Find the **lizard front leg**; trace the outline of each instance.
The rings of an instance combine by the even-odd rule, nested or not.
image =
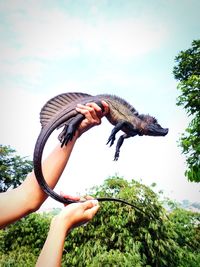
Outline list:
[[[109,144],[110,142],[110,148],[114,143],[115,139],[115,135],[116,135],[118,131],[120,131],[125,124],[127,124],[127,122],[125,121],[120,121],[120,123],[119,121],[113,129],[110,135],[106,144]]]

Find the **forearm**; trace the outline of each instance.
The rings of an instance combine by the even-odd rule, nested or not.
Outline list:
[[[19,187],[13,190],[0,194],[0,227],[5,226],[38,209],[45,200],[47,196],[42,190],[39,185],[33,171]],[[42,166],[44,177],[48,185],[53,189],[57,183],[67,163],[71,153],[74,145],[78,137],[84,132],[95,125],[99,125],[101,121],[101,118],[109,112],[109,105],[102,101],[105,110],[103,113],[100,107],[95,103],[89,103],[85,105],[78,105],[77,111],[84,115],[85,119],[81,123],[78,128],[72,141],[68,142],[67,146],[62,147],[61,149],[60,145],[56,147],[43,163]]]
[[[53,189],[57,183],[68,161],[75,143],[77,138],[76,136],[74,139],[65,146],[61,148],[60,144],[56,146],[56,147],[52,152],[44,161],[42,164],[42,167],[45,180],[49,186],[49,187]],[[31,191],[34,196],[34,201],[32,201],[33,206],[33,210],[39,208],[42,203],[44,202],[47,197],[47,196],[40,187],[35,177],[35,175],[33,171],[29,176],[27,180],[28,186],[29,188],[33,188],[35,189]]]
[[[44,267],[42,266],[54,267],[61,266],[62,256],[65,239],[67,233],[69,228],[64,224],[62,220],[60,220],[55,217],[52,221],[50,227],[49,233],[42,250],[37,261],[36,266],[37,267]]]
[[[0,194],[0,228],[5,226],[38,209],[48,196],[42,191],[35,177],[34,172],[33,172],[28,175],[24,182],[17,188],[13,190]],[[44,176],[46,181],[51,188],[54,188],[60,177],[67,163],[74,145],[76,141],[77,137],[75,137],[67,146],[62,148],[58,145],[44,161],[42,165],[43,169]]]
[[[70,229],[72,229],[75,227],[92,219],[98,210],[99,208],[98,202],[95,200],[90,200],[80,203],[75,203],[71,204],[66,207],[57,215],[52,219],[50,229],[45,243],[38,259],[36,266],[43,266],[54,267],[61,266],[62,256],[65,238]]]

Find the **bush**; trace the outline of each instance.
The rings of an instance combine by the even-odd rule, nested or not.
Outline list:
[[[186,211],[177,207],[177,205],[170,205],[174,207],[170,214],[166,211],[160,201],[158,195],[149,188],[133,180],[129,182],[118,177],[114,177],[106,180],[102,186],[93,189],[88,193],[97,196],[110,196],[122,198],[134,204],[136,208],[131,207],[120,203],[107,202],[101,203],[101,207],[99,211],[92,221],[85,226],[77,228],[70,232],[66,239],[64,249],[62,262],[63,266],[87,267],[121,266],[134,266],[139,267],[146,266],[169,267],[167,266],[180,267],[192,267],[200,266],[200,214]],[[41,215],[35,213],[0,231],[0,266],[34,266],[34,265],[46,239],[49,226],[52,215],[45,214]]]

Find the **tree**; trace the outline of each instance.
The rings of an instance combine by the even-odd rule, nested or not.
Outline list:
[[[170,214],[163,208],[163,204],[159,199],[159,195],[153,192],[151,188],[133,180],[129,182],[119,177],[113,177],[106,180],[103,185],[94,188],[86,193],[96,196],[111,196],[121,198],[133,203],[137,207],[143,210],[143,212],[120,203],[107,202],[101,203],[101,207],[98,213],[89,224],[77,228],[70,232],[66,239],[62,262],[62,266],[91,267],[113,266],[126,267],[130,267],[134,266],[139,267],[147,266],[152,267],[166,267],[170,266],[177,267],[193,267],[200,266],[200,240],[199,236],[200,226],[200,213],[187,212],[174,205],[174,209]],[[52,215],[31,214],[16,223],[11,225],[4,230],[0,230],[0,266],[35,266],[35,262],[42,247],[45,240]]]
[[[169,216],[172,223],[174,227],[173,226],[175,233],[176,231],[175,242],[178,244],[180,253],[179,254],[179,260],[181,263],[180,265],[183,267],[189,267],[189,266],[193,267],[199,266],[200,262],[200,212],[196,213],[176,207],[170,214]]]
[[[175,59],[177,64],[174,68],[173,71],[175,79],[179,80],[178,89],[181,93],[177,99],[177,106],[183,106],[187,113],[191,118],[191,120],[187,128],[180,138],[180,143],[179,143],[182,148],[182,152],[186,155],[187,169],[185,173],[186,177],[191,181],[200,182],[200,40],[194,40],[192,43],[192,47],[184,51],[181,51]]]
[[[9,146],[6,146],[0,145],[0,192],[4,192],[10,187],[14,188],[20,185],[21,183],[25,178],[28,173],[32,170],[33,166],[31,161],[26,159],[25,157],[19,157],[21,156],[15,154],[16,151]]]
[[[101,204],[100,210],[94,218],[91,223],[84,227],[75,230],[71,232],[67,242],[65,244],[65,250],[67,251],[63,256],[63,261],[66,266],[125,266],[136,266],[140,267],[145,266],[153,266],[157,267],[162,266],[198,266],[191,247],[191,257],[187,261],[188,265],[184,264],[185,258],[181,256],[188,253],[185,247],[186,237],[181,244],[178,243],[178,236],[176,222],[171,221],[167,212],[159,200],[159,196],[148,187],[138,182],[133,180],[129,182],[119,177],[114,177],[106,180],[102,186],[96,187],[87,193],[91,194],[95,192],[94,196],[110,196],[125,199],[135,204],[138,208],[142,209],[145,213],[121,204],[106,202]],[[184,228],[181,233],[184,235]]]
[[[36,261],[45,241],[48,231],[50,220],[53,217],[50,215],[43,215],[34,213],[22,219],[11,225],[4,230],[0,230],[0,266],[10,266],[14,267],[23,266],[31,267],[35,266]]]

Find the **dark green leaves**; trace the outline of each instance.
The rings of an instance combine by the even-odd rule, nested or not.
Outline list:
[[[62,261],[62,266],[91,267],[103,267],[107,266],[132,267],[132,266],[141,267],[167,266],[180,267],[199,266],[200,262],[200,217],[199,213],[188,212],[171,203],[166,203],[174,209],[169,213],[162,205],[157,194],[153,192],[150,188],[136,181],[127,181],[119,177],[113,177],[106,180],[103,185],[92,189],[93,195],[103,195],[107,194],[112,197],[118,197],[126,199],[128,201],[133,202],[145,211],[147,215],[120,203],[108,202],[100,203],[100,210],[92,220],[86,226],[82,226],[75,229],[67,236],[64,249]],[[35,262],[40,251],[45,241],[52,215],[38,214],[32,214],[5,229],[0,231],[0,266],[35,266]],[[148,214],[154,214],[154,219],[148,216]]]
[[[16,151],[8,146],[6,146],[0,145],[0,192],[5,192],[10,187],[14,188],[20,185],[22,181],[26,178],[26,176],[32,169],[32,162],[15,154]]]
[[[200,40],[196,40],[192,42],[192,47],[184,51],[181,51],[175,59],[177,64],[174,68],[173,72],[176,79],[180,81],[177,87],[180,93],[180,94],[177,100],[177,106],[183,106],[189,116],[191,116],[191,121],[185,131],[182,135],[180,139],[180,145],[184,154],[186,155],[187,169],[185,173],[187,177],[190,181],[200,182]]]

